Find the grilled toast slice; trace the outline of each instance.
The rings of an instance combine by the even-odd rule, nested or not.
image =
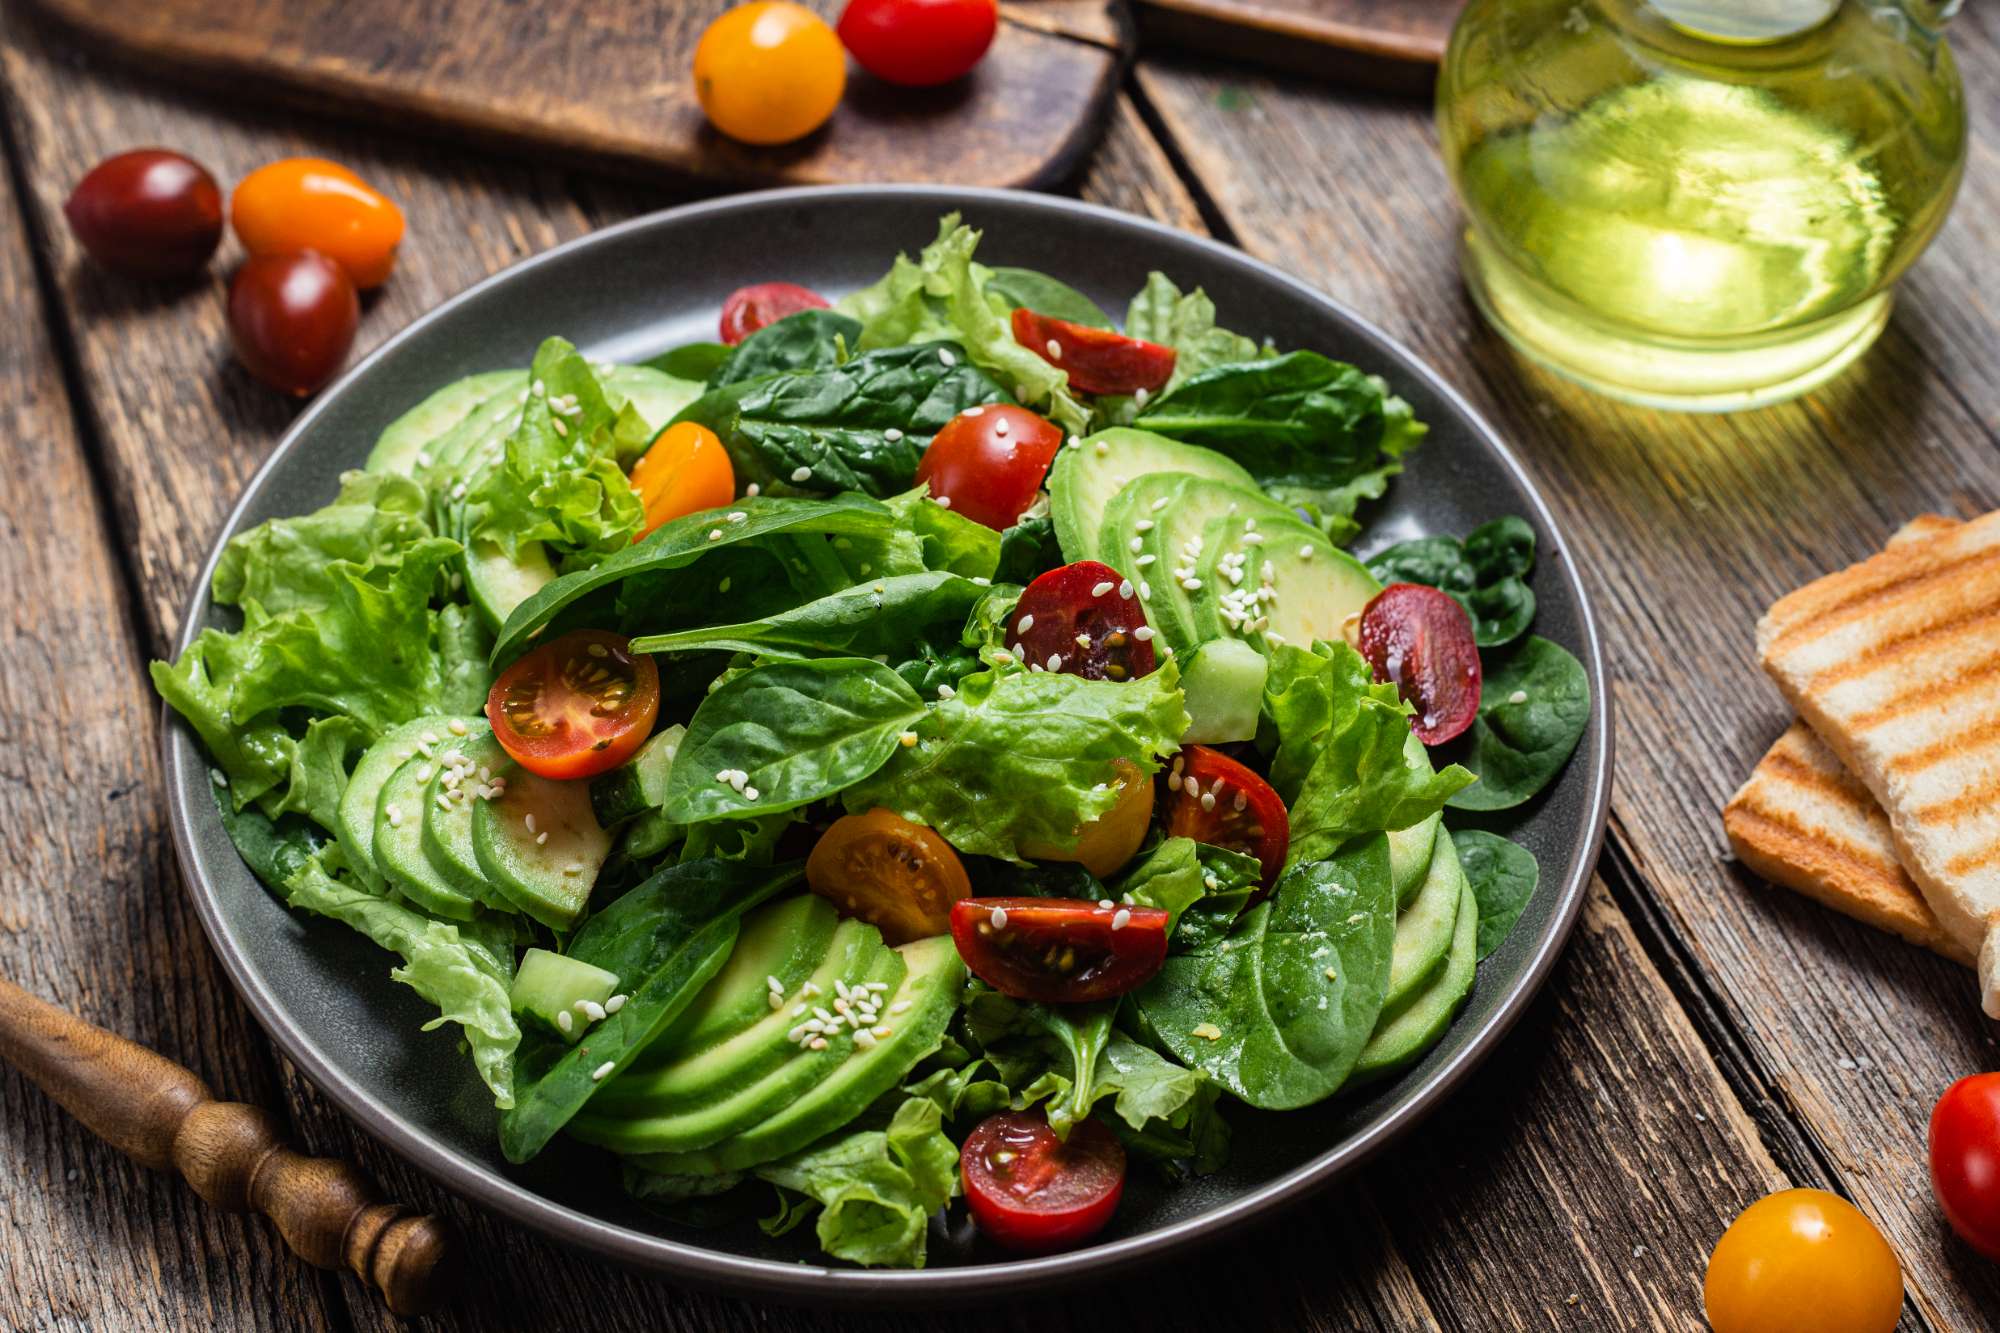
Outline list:
[[[2000,1018],[2000,511],[1919,540],[1896,543],[1876,557],[1811,583],[1777,602],[1757,626],[1762,664],[1805,720],[1884,808],[1899,859],[1949,936],[1978,955],[1983,1002],[1989,1014]]]

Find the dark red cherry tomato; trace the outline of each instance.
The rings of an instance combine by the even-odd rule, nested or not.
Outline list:
[[[751,334],[790,315],[806,310],[829,308],[826,299],[809,289],[788,282],[770,282],[739,288],[725,301],[720,318],[720,339],[724,344],[735,346]]]
[[[216,182],[206,169],[181,154],[162,149],[140,149],[116,155],[98,164],[82,178],[63,207],[72,232],[93,259],[111,270],[137,277],[168,277],[189,274],[201,268],[214,253],[222,232],[223,200]]]
[[[960,956],[975,975],[1011,998],[1052,1003],[1086,1003],[1126,994],[1157,973],[1166,955],[1169,913],[1159,908],[1119,905],[1108,907],[1081,899],[1014,897],[960,899],[951,906],[951,933]]]
[[[1469,616],[1454,598],[1431,586],[1403,583],[1387,587],[1364,608],[1359,624],[1359,650],[1373,667],[1376,680],[1395,684],[1400,697],[1416,709],[1411,728],[1425,745],[1438,745],[1461,734],[1476,718],[1481,697],[1482,669]]]
[[[996,0],[850,0],[836,29],[847,50],[870,73],[889,82],[909,86],[932,86],[958,79],[977,65],[994,39],[998,17]]]
[[[1091,1118],[1072,1126],[1067,1141],[1059,1140],[1040,1109],[994,1114],[968,1134],[961,1151],[961,1177],[970,1212],[983,1233],[1004,1248],[1031,1253],[1044,1253],[1079,1245],[1101,1230],[1118,1208],[1125,1174],[1125,1154],[1113,1131]]]
[[[1264,779],[1241,763],[1206,746],[1184,746],[1167,777],[1172,796],[1168,819],[1168,833],[1256,857],[1261,864],[1263,884],[1268,887],[1276,881],[1289,846],[1289,817],[1283,801]]]
[[[1171,378],[1178,355],[1174,349],[1109,331],[1038,314],[1019,307],[1012,314],[1012,331],[1017,342],[1068,373],[1070,387],[1091,394],[1128,394],[1157,391]]]
[[[1006,645],[1032,667],[1099,680],[1121,681],[1149,675],[1157,666],[1152,633],[1131,583],[1112,567],[1095,561],[1081,561],[1043,573],[1028,586],[1011,614]]]
[[[1029,410],[1008,404],[969,408],[953,417],[934,437],[917,469],[916,480],[929,485],[929,496],[984,525],[1002,531],[1012,526],[1034,501],[1064,436],[1056,426]]]
[[[228,303],[228,322],[235,351],[246,368],[259,379],[287,393],[304,397],[327,384],[344,365],[359,321],[359,299],[352,280],[339,264],[313,250],[255,256],[246,261],[232,280]]]
[[[1929,1133],[1930,1165],[1934,1194],[1950,1225],[1966,1243],[1990,1259],[2000,1260],[2000,1073],[1988,1073],[1960,1079],[1945,1092],[1933,1111]]]

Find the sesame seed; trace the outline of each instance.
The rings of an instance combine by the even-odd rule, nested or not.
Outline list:
[[[1298,550],[1298,555],[1301,560],[1309,560],[1313,558],[1315,548],[1310,544],[1302,544]]]
[[[1062,659],[1060,654],[1052,653],[1047,660],[1046,669],[1051,672],[1059,671]]]
[[[1509,704],[1524,704],[1529,700],[1525,690],[1517,690],[1508,697]]]
[[[1219,1040],[1223,1035],[1221,1029],[1212,1023],[1202,1023],[1191,1030],[1191,1035],[1211,1041]]]
[[[627,1003],[629,996],[621,993],[611,996],[604,1004],[607,1015],[616,1014]]]
[[[595,1081],[601,1081],[610,1075],[616,1067],[615,1061],[606,1061],[593,1070],[591,1077]]]
[[[952,501],[950,496],[939,496],[935,498],[935,502],[940,508],[949,510],[952,506]]]
[[[1180,773],[1176,772],[1169,775],[1168,784],[1170,790],[1177,791],[1182,788],[1184,780]]]
[[[1239,791],[1232,800],[1232,808],[1239,813],[1247,807],[1247,796],[1245,792]]]
[[[876,1040],[871,1032],[864,1030],[855,1032],[853,1040],[856,1046],[862,1049],[870,1049],[876,1044]]]
[[[552,416],[550,420],[551,426],[560,437],[567,437],[568,433],[568,428],[566,424],[560,417]]]
[[[1073,434],[1067,438],[1066,443],[1067,447],[1074,449],[1081,447],[1082,442],[1081,437]]]
[[[1008,919],[1006,908],[997,906],[992,909],[989,917],[992,927],[996,930],[1005,929]]]
[[[1185,590],[1190,592],[1200,590],[1203,585],[1202,579],[1192,577],[1180,579],[1180,586]]]
[[[948,700],[954,698],[956,691],[950,684],[940,684],[937,689],[938,697],[942,700]]]
[[[545,396],[547,391],[545,383],[542,379],[538,378],[531,383],[530,390],[534,396],[539,397]]]
[[[1152,593],[1150,585],[1146,580],[1142,579],[1139,583],[1139,592],[1141,600],[1150,600]]]
[[[1135,404],[1143,408],[1150,396],[1150,391],[1142,387],[1136,390],[1133,396]]]
[[[747,513],[743,511],[732,511],[726,517],[728,522],[733,523],[741,523],[746,521],[748,517]]]
[[[767,975],[766,980],[768,990],[775,993],[783,994],[786,989],[782,981],[774,975]]]
[[[1122,929],[1130,922],[1130,913],[1128,909],[1121,907],[1114,912],[1111,923],[1111,929],[1116,930]]]
[[[1010,432],[1009,422],[1003,417],[997,417],[993,427],[993,434],[998,437],[1006,437]]]
[[[594,1001],[586,1000],[581,1002],[580,1007],[587,1018],[594,1022],[602,1021],[607,1016],[608,1012],[603,1005]]]
[[[1155,632],[1150,626],[1141,625],[1135,628],[1132,632],[1134,638],[1142,643],[1153,639]]]
[[[939,359],[942,364],[947,367],[955,366],[956,362],[956,356],[948,349],[940,349],[939,354]]]
[[[1115,586],[1113,582],[1107,580],[1096,583],[1091,590],[1091,597],[1102,597],[1109,593]]]
[[[1338,975],[1334,967],[1329,967],[1324,970],[1325,977],[1329,980],[1338,980]]]
[[[1107,442],[1099,441],[1094,444],[1094,450],[1097,456],[1107,456],[1109,451]]]
[[[742,790],[742,794],[747,801],[754,802],[760,799],[761,794],[758,788],[751,786],[747,786]]]
[[[801,466],[794,469],[790,476],[791,481],[795,483],[802,483],[811,479],[812,471],[810,467]]]
[[[451,794],[441,791],[436,794],[435,802],[439,809],[448,811],[451,806]]]
[[[558,1013],[555,1020],[557,1026],[561,1032],[567,1035],[574,1030],[574,1021],[570,1013],[566,1010]]]
[[[707,537],[707,541],[714,542],[721,540],[723,536],[722,530],[718,528],[709,530]]]
[[[1151,553],[1139,555],[1135,563],[1137,567],[1143,569],[1156,562],[1157,556]]]
[[[448,729],[453,735],[462,737],[467,734],[468,729],[464,721],[460,719],[452,719],[448,724]]]
[[[564,867],[563,873],[567,875],[574,875],[581,874],[585,867],[579,862],[572,862]]]
[[[759,496],[761,492],[761,487],[759,483],[752,482],[747,485],[746,490],[746,496],[753,498]]]
[[[535,815],[531,812],[524,814],[523,818],[524,826],[529,833],[537,832]]]
[[[1016,628],[1018,634],[1025,635],[1031,631],[1035,622],[1034,616],[1030,614],[1020,618]]]
[[[897,428],[892,427],[884,430],[884,439],[889,442],[900,442],[904,437],[904,432]]]
[[[1120,597],[1129,600],[1133,595],[1134,590],[1133,585],[1129,579],[1122,580],[1118,589]]]
[[[1074,636],[1074,641],[1077,645],[1079,649],[1087,650],[1091,645],[1089,634],[1080,632]]]
[[[780,993],[774,991],[767,994],[768,1003],[770,1008],[774,1010],[780,1009],[784,1003],[784,996]]]
[[[905,748],[912,748],[918,744],[918,736],[916,732],[909,730],[899,733],[898,742]]]
[[[828,1044],[824,1036],[814,1036],[808,1044],[809,1048],[815,1051],[822,1051],[827,1049]]]

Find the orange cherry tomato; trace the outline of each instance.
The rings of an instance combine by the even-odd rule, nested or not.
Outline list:
[[[767,145],[791,142],[815,131],[831,117],[842,95],[846,76],[846,54],[833,28],[810,10],[789,0],[758,0],[729,9],[710,24],[699,41],[692,65],[696,92],[705,114],[720,132],[745,143]]]
[[[311,249],[329,256],[345,269],[358,289],[379,287],[390,276],[406,223],[399,208],[350,170],[334,162],[316,158],[288,158],[261,167],[239,182],[231,198],[231,222],[242,244],[253,255]]]
[[[1021,850],[1030,859],[1078,862],[1100,881],[1106,879],[1132,859],[1150,828],[1155,802],[1155,784],[1129,759],[1113,760],[1119,799],[1110,811],[1083,825],[1073,849],[1065,850],[1044,844],[1023,843]]]
[[[1817,1189],[1792,1189],[1770,1195],[1747,1208],[1726,1231],[1711,1255],[1704,1290],[1706,1313],[1715,1333],[1892,1333],[1899,1321],[1903,1299],[1901,1272],[1895,1255],[1870,1219],[1841,1197]]]
[[[692,513],[729,505],[736,495],[733,468],[725,448],[714,432],[694,422],[682,422],[664,430],[632,469],[629,480],[639,496],[646,515],[638,537],[642,538],[666,522]]]
[[[660,704],[659,674],[651,656],[631,653],[627,639],[604,631],[586,630],[569,633],[526,654],[498,677],[484,707],[495,738],[514,761],[540,776],[558,780],[586,778],[614,768],[631,756],[650,735]]]
[[[934,830],[907,820],[886,809],[878,807],[863,814],[843,816],[822,834],[809,856],[806,868],[808,887],[850,915],[877,926],[891,946],[949,932],[951,904],[970,895],[970,883],[957,853]]]

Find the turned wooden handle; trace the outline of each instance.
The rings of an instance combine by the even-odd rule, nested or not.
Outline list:
[[[255,1210],[271,1218],[292,1251],[321,1269],[345,1267],[381,1293],[389,1309],[400,1316],[426,1313],[444,1304],[456,1282],[456,1246],[448,1222],[381,1201],[367,1180],[347,1162],[303,1156],[282,1144],[277,1124],[263,1111],[248,1104],[216,1101],[198,1076],[165,1057],[86,1022],[0,978],[0,1058],[14,1065],[100,1138],[149,1168],[177,1170],[206,1201],[232,1212]]]

